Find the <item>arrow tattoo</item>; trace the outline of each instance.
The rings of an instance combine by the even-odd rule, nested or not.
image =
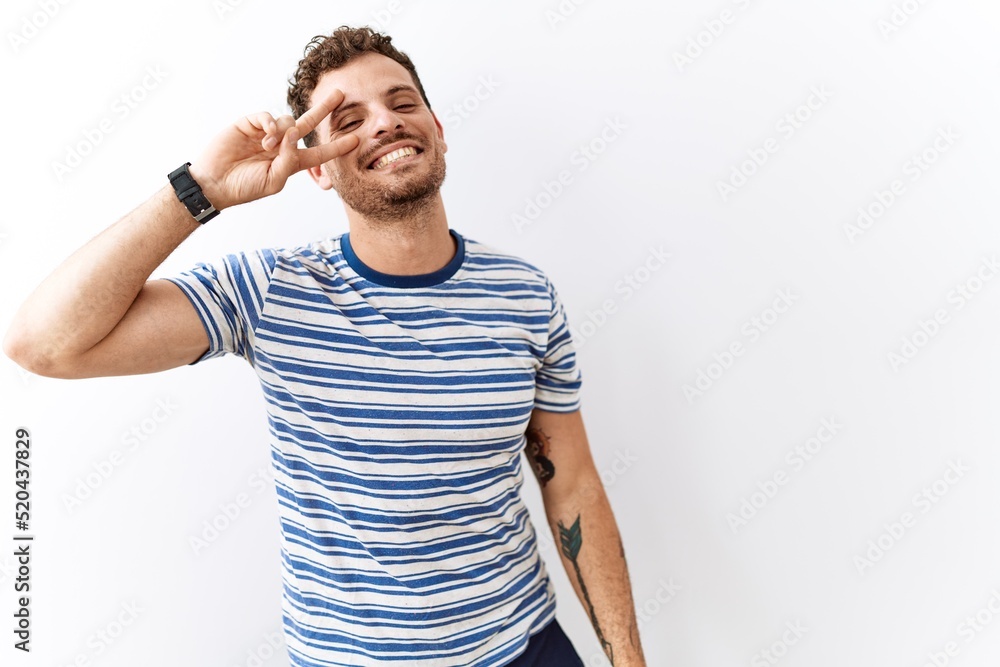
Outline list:
[[[577,560],[582,544],[582,534],[580,526],[580,515],[578,515],[574,523],[568,528],[559,520],[558,524],[562,554],[573,563],[579,585],[587,605],[592,624],[603,649],[612,665],[614,665],[612,645],[605,639],[597,619],[596,613],[587,589]]]

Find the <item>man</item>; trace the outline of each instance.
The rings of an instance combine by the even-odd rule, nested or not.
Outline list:
[[[288,90],[294,117],[255,113],[222,132],[197,161],[170,174],[171,184],[81,248],[50,275],[22,306],[4,340],[5,354],[30,371],[50,377],[77,378],[157,372],[227,354],[239,354],[255,368],[265,394],[282,533],[284,631],[291,661],[297,665],[581,665],[579,657],[555,620],[555,597],[521,493],[523,449],[541,488],[546,514],[563,562],[606,655],[616,666],[644,664],[619,532],[591,456],[580,410],[581,383],[563,306],[553,285],[540,269],[449,229],[440,192],[445,173],[443,127],[432,111],[411,60],[392,46],[390,37],[345,26],[310,43]],[[350,232],[303,246],[236,253],[165,280],[147,278],[187,236],[223,210],[280,192],[289,176],[304,169],[322,189],[336,189],[346,208]]]

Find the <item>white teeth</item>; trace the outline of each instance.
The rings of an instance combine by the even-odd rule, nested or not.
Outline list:
[[[384,156],[374,165],[373,169],[379,169],[388,165],[388,164],[404,157],[417,154],[416,148],[410,147],[403,147]]]

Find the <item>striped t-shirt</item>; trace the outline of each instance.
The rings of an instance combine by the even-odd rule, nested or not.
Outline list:
[[[563,306],[550,279],[535,266],[449,230],[458,247],[452,260],[437,272],[399,277],[377,272],[361,262],[350,246],[349,234],[293,248],[238,252],[170,278],[193,303],[211,339],[208,351],[192,364],[228,353],[242,356],[254,367],[265,396],[280,518],[283,571],[283,621],[288,651],[293,665],[500,666],[524,651],[529,638],[555,617],[555,597],[521,493],[526,426],[533,408],[566,413],[580,408],[581,379]]]

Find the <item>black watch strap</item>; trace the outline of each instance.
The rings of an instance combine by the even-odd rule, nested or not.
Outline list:
[[[197,222],[203,224],[218,215],[219,213],[205,196],[199,185],[195,182],[188,169],[191,163],[187,162],[169,174],[168,178],[180,200],[191,213]]]

